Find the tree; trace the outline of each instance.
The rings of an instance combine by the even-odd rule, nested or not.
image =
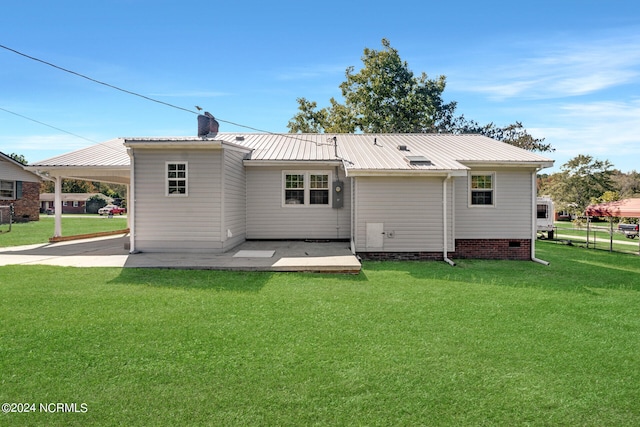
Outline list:
[[[471,133],[476,134],[480,134],[524,149],[529,151],[552,152],[556,150],[549,144],[544,142],[544,138],[535,138],[527,132],[522,123],[518,121],[512,124],[503,127],[499,127],[492,122],[486,125],[480,125],[476,122],[466,120],[463,115],[454,120],[449,129],[451,133],[467,134]]]
[[[542,139],[532,137],[519,122],[503,127],[499,127],[492,123],[483,126],[462,116],[455,116],[456,102],[444,103],[442,95],[446,86],[446,76],[430,79],[424,72],[418,77],[410,70],[406,61],[402,61],[397,50],[392,48],[388,39],[382,39],[383,49],[379,51],[365,48],[362,58],[363,68],[356,72],[353,66],[347,68],[345,75],[347,80],[339,85],[344,99],[344,105],[331,98],[329,107],[318,109],[316,102],[301,98],[297,99],[299,112],[290,120],[287,126],[292,133],[350,133],[354,132],[375,133],[478,133],[532,151],[554,151],[550,144],[544,144]]]
[[[353,66],[346,69],[346,81],[339,85],[346,103],[341,104],[332,98],[330,107],[317,110],[317,103],[298,97],[299,111],[288,124],[290,132],[355,132],[359,131],[367,133],[396,132],[410,133],[438,131],[439,125],[452,115],[457,103],[445,103],[442,98],[447,79],[443,76],[430,80],[424,72],[416,78],[405,61],[402,61],[397,50],[391,47],[388,40],[382,39],[383,50],[379,51],[365,48],[362,59],[364,66],[358,73]]]
[[[28,161],[27,160],[23,155],[15,153],[12,153],[7,156],[18,162],[24,165],[28,165]]]
[[[563,165],[560,172],[552,175],[547,179],[540,190],[541,194],[549,194],[554,201],[557,210],[564,210],[576,214],[582,214],[587,206],[594,200],[598,200],[607,192],[615,190],[612,179],[613,171],[611,162],[598,160],[588,155],[578,155]],[[608,194],[607,199],[614,194]]]

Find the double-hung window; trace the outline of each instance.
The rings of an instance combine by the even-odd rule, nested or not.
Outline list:
[[[293,206],[330,206],[330,197],[329,193],[331,177],[329,172],[296,172],[286,171],[283,173],[284,189],[284,205]]]
[[[478,173],[470,175],[470,204],[473,206],[494,206],[495,202],[495,174],[491,173]]]
[[[15,181],[10,181],[0,180],[0,199],[11,200],[16,199],[16,188]]]
[[[166,162],[166,196],[188,196],[188,166],[187,162]]]

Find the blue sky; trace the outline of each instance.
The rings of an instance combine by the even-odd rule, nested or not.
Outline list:
[[[231,122],[270,132],[287,132],[286,124],[297,111],[296,97],[304,97],[326,107],[331,97],[342,100],[339,86],[349,65],[359,69],[364,48],[382,49],[381,38],[388,38],[415,74],[446,75],[445,101],[458,101],[457,113],[484,124],[490,122],[503,126],[520,120],[535,137],[543,137],[557,149],[550,156],[557,161],[552,172],[580,153],[608,161],[624,172],[640,169],[640,3],[636,0],[542,0],[523,2],[485,1],[329,1],[320,2],[288,1],[181,1],[114,0],[101,2],[37,0],[28,2],[6,1],[0,19],[0,44],[107,83],[191,110],[198,104],[221,120],[221,131],[250,131],[226,122]],[[185,136],[197,133],[195,115],[110,89],[0,48],[0,152],[22,154],[32,162],[97,143],[120,136]],[[79,138],[4,111],[22,115],[83,137]]]

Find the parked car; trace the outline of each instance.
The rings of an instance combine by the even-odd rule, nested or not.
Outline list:
[[[98,214],[102,216],[103,215],[121,215],[125,213],[126,213],[126,209],[119,206],[113,205],[108,205],[103,207],[98,210]]]
[[[639,225],[637,224],[619,224],[618,226],[618,230],[623,233],[624,233],[627,238],[631,238],[632,239],[639,236]]]

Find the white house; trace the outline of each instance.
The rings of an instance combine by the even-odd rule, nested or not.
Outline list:
[[[131,252],[224,252],[247,240],[265,239],[345,240],[351,242],[352,251],[367,259],[443,259],[456,258],[533,259],[536,234],[536,172],[553,164],[553,160],[483,136],[474,135],[421,134],[258,134],[217,132],[200,137],[126,138],[109,141],[110,165],[102,165],[90,148],[33,164],[31,168],[55,177],[66,176],[66,169],[74,171],[74,177],[121,171],[129,186],[128,212],[131,231]],[[104,154],[104,145],[96,148]],[[80,166],[94,163],[94,168]]]

